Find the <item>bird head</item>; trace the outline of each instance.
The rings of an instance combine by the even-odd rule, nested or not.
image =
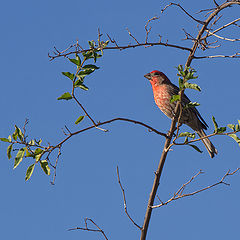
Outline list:
[[[151,72],[144,75],[144,77],[148,79],[152,85],[157,85],[166,84],[170,83],[170,81],[167,76],[163,73],[159,71],[155,70]]]

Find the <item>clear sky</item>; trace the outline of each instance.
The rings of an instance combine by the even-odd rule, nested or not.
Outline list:
[[[27,167],[32,160],[25,160],[13,171],[13,160],[8,161],[6,154],[7,143],[0,143],[1,168],[0,175],[1,202],[0,207],[0,239],[56,239],[61,240],[90,239],[101,239],[98,234],[79,231],[66,231],[70,228],[83,225],[83,217],[90,217],[103,228],[109,239],[139,239],[140,233],[124,214],[122,194],[117,181],[116,166],[119,166],[122,183],[125,188],[129,212],[138,224],[142,225],[147,203],[153,180],[164,142],[164,138],[148,131],[143,127],[123,122],[116,122],[104,127],[110,131],[106,133],[95,129],[74,137],[64,145],[57,171],[57,177],[55,187],[50,184],[52,177],[45,176],[38,165],[28,183],[24,180]],[[1,53],[0,57],[1,75],[1,92],[0,96],[1,116],[0,137],[6,137],[14,131],[14,123],[21,127],[27,117],[30,121],[27,129],[29,137],[42,138],[45,143],[57,144],[64,136],[61,129],[66,125],[74,131],[92,124],[85,118],[77,127],[74,122],[82,112],[74,102],[56,101],[63,92],[70,90],[70,83],[60,72],[65,71],[74,71],[73,65],[65,59],[58,59],[50,62],[47,55],[55,46],[63,50],[78,39],[82,46],[87,47],[87,40],[96,40],[98,27],[124,45],[132,42],[126,30],[127,26],[139,41],[144,41],[145,37],[144,25],[149,18],[160,15],[161,10],[169,1],[120,1],[54,1],[2,1],[0,18],[1,24]],[[125,51],[107,51],[97,64],[100,68],[85,81],[90,91],[81,91],[79,99],[96,121],[102,121],[117,117],[125,117],[141,121],[163,132],[169,131],[170,121],[154,104],[151,87],[143,75],[153,70],[161,70],[177,85],[177,71],[175,67],[186,62],[187,52],[163,47],[129,49]],[[240,207],[239,174],[228,179],[230,187],[222,185],[199,195],[176,201],[165,207],[154,210],[147,239],[219,239],[237,239],[239,235],[239,219]],[[233,170],[240,166],[239,159],[240,149],[236,142],[228,137],[221,136],[211,138],[220,153],[212,160],[201,142],[197,145],[205,152],[201,154],[186,146],[176,147],[169,153],[162,177],[158,194],[163,201],[168,199],[184,182],[201,169],[205,172],[188,190],[195,190],[218,181],[228,169]],[[240,117],[239,102],[239,59],[194,60],[192,64],[200,77],[195,81],[203,88],[201,94],[191,89],[186,92],[190,99],[201,103],[198,109],[210,127],[208,133],[212,132],[214,128],[211,119],[213,114],[219,125],[224,126],[230,123],[236,123]],[[162,14],[160,19],[152,24],[151,41],[157,41],[159,34],[170,43],[176,43],[191,47],[192,41],[181,41],[185,38],[182,28],[195,35],[197,24],[174,7]],[[233,54],[239,50],[239,42],[222,43],[222,48],[203,52],[203,54]],[[182,5],[193,13],[214,6],[211,1],[187,1],[182,1]],[[220,23],[224,24],[239,17],[239,7],[227,9]],[[222,32],[224,36],[239,37],[240,28],[236,27]],[[183,131],[191,130],[184,126]]]

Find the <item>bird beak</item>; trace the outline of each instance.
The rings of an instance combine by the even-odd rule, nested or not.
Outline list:
[[[149,80],[151,80],[151,76],[150,73],[148,73],[143,76]]]

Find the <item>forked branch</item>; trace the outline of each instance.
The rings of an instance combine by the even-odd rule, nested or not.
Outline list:
[[[196,174],[187,182],[180,187],[173,195],[170,199],[164,202],[161,201],[159,197],[160,204],[152,206],[152,208],[158,208],[166,205],[176,200],[186,197],[192,196],[204,191],[208,190],[222,184],[229,186],[230,184],[226,182],[225,183],[226,178],[233,175],[238,172],[239,172],[240,168],[238,168],[233,171],[231,173],[229,169],[224,176],[218,181],[215,183],[205,187],[189,193],[184,193],[184,191],[186,188],[188,186],[201,174],[205,173],[201,170]]]

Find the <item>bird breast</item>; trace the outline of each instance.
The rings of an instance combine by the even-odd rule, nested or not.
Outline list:
[[[174,114],[175,106],[177,104],[173,103],[170,103],[171,95],[169,90],[169,86],[167,84],[163,84],[161,85],[157,85],[157,86],[152,85],[154,95],[154,99],[156,104],[165,115],[170,118],[173,118]]]

